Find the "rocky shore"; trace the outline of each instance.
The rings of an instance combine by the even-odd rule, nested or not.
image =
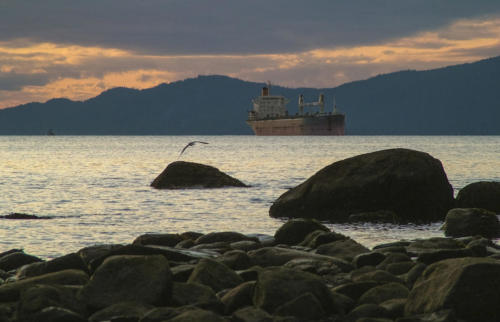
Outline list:
[[[273,235],[250,235],[237,232],[143,234],[126,245],[106,244],[96,245],[47,261],[17,248],[0,253],[0,322],[145,322],[180,321],[281,322],[310,321],[355,322],[489,322],[500,321],[500,247],[490,239],[500,237],[500,182],[477,182],[463,188],[455,198],[440,161],[423,152],[401,149],[393,149],[366,154],[337,162],[321,170],[305,182],[282,195],[271,207],[270,215],[277,217],[297,217],[283,224]],[[443,232],[446,237],[416,240],[403,240],[369,249],[352,239],[327,228],[313,217],[333,221],[365,221],[424,222],[444,220]],[[212,167],[177,161],[168,167],[153,183],[154,188],[176,189],[190,187],[216,188],[230,185],[242,187],[246,185]],[[6,219],[41,219],[27,214],[10,214]]]
[[[128,245],[96,245],[46,262],[15,248],[0,254],[0,322],[59,321],[71,322],[92,321],[131,321],[150,322],[173,321],[343,321],[347,322],[392,321],[404,322],[431,321],[500,321],[500,248],[489,239],[479,236],[403,241],[377,246],[370,250],[348,237],[330,230],[314,219],[292,219],[279,228],[273,236],[247,235],[236,232],[216,232],[205,234],[193,232],[141,235]]]

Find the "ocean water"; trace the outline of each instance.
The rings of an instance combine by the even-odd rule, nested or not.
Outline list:
[[[135,237],[145,233],[236,231],[247,233],[273,234],[284,220],[269,218],[268,210],[273,201],[288,189],[299,184],[325,166],[333,162],[363,153],[389,148],[404,147],[427,152],[441,160],[450,182],[456,191],[467,184],[482,180],[500,181],[500,136],[355,136],[333,137],[266,137],[244,136],[0,136],[0,215],[17,212],[54,217],[49,220],[0,220],[0,252],[13,248],[24,248],[26,252],[46,258],[53,258],[94,244],[117,243],[131,243]],[[171,162],[178,160],[192,161],[212,165],[252,186],[248,188],[166,190],[151,189],[150,183]],[[346,234],[368,247],[391,241],[442,236],[441,222],[428,225],[353,224],[327,224],[331,229]],[[209,145],[195,145],[179,156],[180,150],[189,142],[195,140],[207,141]]]

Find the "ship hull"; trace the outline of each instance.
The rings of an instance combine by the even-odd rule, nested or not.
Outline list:
[[[335,115],[312,116],[306,117],[280,118],[256,120],[247,120],[247,123],[252,129],[256,135],[261,136],[314,135],[337,136],[344,135],[345,131],[345,115],[341,114],[333,114]]]

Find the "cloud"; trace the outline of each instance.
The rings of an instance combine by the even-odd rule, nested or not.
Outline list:
[[[179,55],[223,54],[263,54],[306,51],[318,48],[329,48],[344,46],[368,45],[440,28],[458,19],[467,19],[500,12],[500,3],[496,0],[406,0],[402,1],[388,0],[318,0],[311,2],[300,0],[248,0],[244,1],[224,0],[143,0],[91,0],[81,1],[51,0],[39,1],[17,0],[0,2],[0,40],[8,41],[22,39],[40,43],[74,44],[87,47],[117,48],[144,54]]]
[[[500,17],[493,16],[488,19],[462,19],[435,30],[421,32],[372,44],[349,46],[319,47],[302,51],[265,54],[238,54],[234,53],[218,54],[144,54],[136,51],[105,47],[74,45],[55,43],[37,43],[27,39],[0,42],[0,107],[12,106],[34,100],[42,101],[57,97],[65,97],[77,100],[84,100],[112,87],[120,86],[140,88],[151,87],[163,82],[169,82],[196,76],[200,74],[222,74],[253,81],[271,80],[275,83],[291,87],[333,87],[344,83],[398,70],[436,68],[448,65],[469,62],[497,55],[500,51]]]

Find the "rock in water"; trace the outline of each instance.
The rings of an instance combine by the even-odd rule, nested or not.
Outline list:
[[[500,223],[495,213],[481,208],[455,208],[448,211],[443,228],[446,236],[459,237],[479,235],[488,238],[492,238],[500,236]]]
[[[197,188],[218,188],[227,186],[242,187],[249,187],[239,180],[230,176],[211,166],[196,163],[180,161],[176,161],[168,165],[166,169],[151,183],[151,186],[158,189],[174,189]]]
[[[324,219],[336,222],[348,220],[349,214],[382,210],[394,211],[402,221],[417,222],[425,222],[443,220],[447,212],[453,205],[453,191],[440,161],[426,153],[407,149],[389,149],[361,155],[336,162],[322,169],[303,183],[280,196],[273,204],[270,209],[270,217],[298,217]]]
[[[481,208],[489,210],[500,214],[500,182],[492,182],[482,181],[469,184],[460,190],[458,194],[456,199],[457,207],[464,208]]]

